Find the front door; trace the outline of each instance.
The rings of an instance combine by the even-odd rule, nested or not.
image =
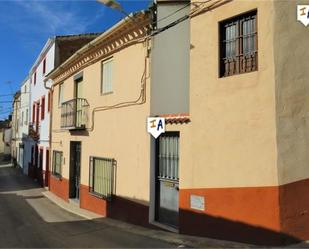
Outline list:
[[[81,142],[71,142],[70,145],[70,177],[69,181],[70,187],[69,196],[71,199],[75,199],[79,200],[80,190],[80,173],[81,153]]]
[[[161,135],[156,141],[156,221],[176,228],[178,227],[179,213],[179,203],[178,205],[179,197],[179,166],[179,132],[168,132]]]
[[[49,165],[49,159],[50,161],[49,154],[49,149],[46,149],[46,158],[45,162],[46,164],[45,179],[45,186],[49,186],[49,170],[50,172]]]

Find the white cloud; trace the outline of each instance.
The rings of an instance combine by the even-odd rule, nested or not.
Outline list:
[[[36,27],[38,31],[46,33],[53,35],[60,34],[69,34],[82,33],[86,31],[88,26],[95,22],[104,15],[104,10],[97,11],[93,16],[92,20],[87,20],[81,13],[83,12],[78,13],[77,8],[77,3],[74,7],[74,2],[64,2],[56,1],[58,2],[48,1],[17,1],[16,3],[24,9],[26,15],[30,15],[38,20],[36,24],[31,23],[30,25],[35,25],[32,29]],[[73,6],[73,8],[68,8],[68,6]]]

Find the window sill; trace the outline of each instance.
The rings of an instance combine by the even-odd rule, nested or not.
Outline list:
[[[111,197],[109,198],[102,195],[94,192],[90,190],[89,189],[89,194],[95,197],[103,200],[110,201],[112,198]]]
[[[110,92],[102,93],[101,92],[101,96],[105,96],[108,95],[113,94],[113,91]]]
[[[52,172],[51,176],[59,181],[62,181],[62,176],[61,175],[53,174]]]
[[[225,75],[222,76],[219,76],[219,79],[224,79],[235,76],[239,76],[248,74],[252,73],[256,73],[258,72],[258,68],[257,70],[254,70],[245,72],[237,73],[230,75],[223,76]]]

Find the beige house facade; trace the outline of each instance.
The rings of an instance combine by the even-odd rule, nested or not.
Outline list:
[[[149,41],[143,37],[147,35],[150,15],[142,12],[133,16],[138,21],[138,25],[128,19],[123,20],[78,51],[48,77],[53,80],[52,93],[52,122],[51,126],[52,138],[51,142],[52,170],[50,181],[50,190],[64,199],[78,202],[81,207],[107,216],[118,217],[118,212],[126,219],[132,219],[133,212],[137,216],[142,214],[135,209],[136,204],[146,217],[145,209],[149,200],[149,170],[149,163],[150,151],[145,150],[150,145],[150,138],[145,129],[146,118],[149,113],[149,61],[148,57]],[[108,183],[108,187],[99,185],[103,177]]]
[[[309,40],[308,28],[296,20],[296,4],[306,4],[308,1],[247,1],[226,1],[190,2],[184,1],[157,1],[155,21],[157,25],[149,38],[150,13],[139,12],[131,16],[138,22],[132,22],[131,18],[126,18],[81,49],[46,77],[52,81],[51,164],[50,191],[68,201],[78,202],[81,207],[103,215],[147,226],[155,226],[181,233],[262,244],[278,245],[309,239],[309,218],[308,214],[309,198],[304,194],[309,187],[308,154],[307,90],[309,77],[306,62],[308,51],[305,47]],[[165,117],[166,132],[155,140],[146,131],[146,117]],[[179,44],[168,42],[169,36],[179,37]],[[173,18],[165,24],[158,21],[167,16]],[[177,16],[169,15],[180,9]],[[173,70],[167,71],[168,63]],[[186,58],[188,63],[179,63]]]
[[[309,198],[304,194],[308,188],[308,124],[307,120],[308,78],[307,62],[308,52],[305,47],[309,40],[308,28],[296,20],[297,4],[308,4],[308,1],[238,1],[234,0],[191,4],[190,37],[190,122],[186,124],[170,124],[166,126],[168,131],[179,132],[179,228],[180,232],[217,238],[250,242],[258,244],[281,244],[309,239],[308,214]]]

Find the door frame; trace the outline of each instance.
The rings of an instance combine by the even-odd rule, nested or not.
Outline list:
[[[71,199],[79,201],[80,199],[80,194],[81,176],[81,154],[82,142],[80,141],[70,141],[70,155],[69,174],[69,199]],[[74,151],[76,144],[79,144],[80,146],[80,156],[79,175],[79,180],[78,184],[79,188],[78,195],[76,198],[77,192],[76,186],[72,185],[74,182],[73,176],[74,177],[76,177],[76,171],[75,164],[76,160],[74,160],[73,155],[74,152],[76,152],[76,150]],[[75,195],[75,197],[72,196]],[[73,171],[74,169],[74,173]],[[73,190],[74,188],[74,192]]]
[[[151,156],[150,157],[150,164],[151,168],[150,175],[150,199],[149,218],[149,222],[152,224],[170,231],[173,232],[179,232],[178,227],[175,227],[171,225],[161,223],[157,218],[158,218],[158,203],[160,195],[158,191],[159,190],[158,186],[159,184],[159,180],[158,182],[157,178],[159,167],[158,153],[159,145],[159,136],[157,139],[151,138],[150,145]],[[164,133],[161,135],[165,135],[178,136],[180,140],[180,132],[178,131],[168,131]],[[178,214],[179,212],[179,201],[178,203]],[[178,184],[180,183],[180,179],[179,178]],[[178,172],[179,170],[179,163],[178,165]]]

